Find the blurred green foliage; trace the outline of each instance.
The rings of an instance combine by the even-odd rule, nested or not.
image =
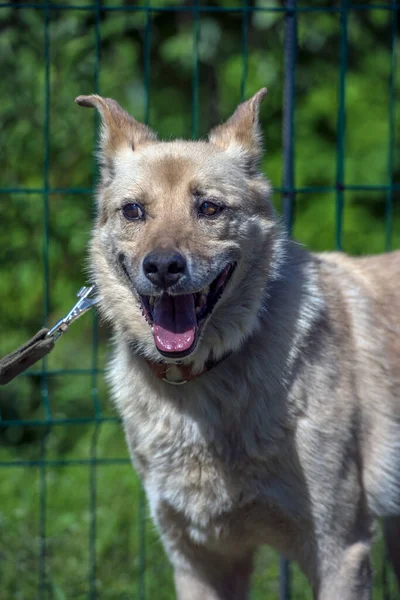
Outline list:
[[[265,84],[270,91],[261,113],[267,153],[262,166],[275,187],[282,185],[283,17],[278,0],[251,0],[243,4],[257,11],[219,11],[224,7],[241,8],[241,0],[203,0],[198,18],[186,0],[175,0],[173,11],[166,11],[167,0],[152,0],[153,12],[145,11],[146,1],[108,0],[109,10],[89,10],[87,0],[63,0],[65,10],[40,2],[41,8],[0,7],[0,128],[1,173],[0,178],[0,356],[27,340],[45,321],[51,325],[72,306],[75,292],[85,282],[86,252],[93,212],[92,187],[95,181],[94,157],[96,118],[93,112],[80,110],[73,101],[77,95],[97,92],[115,98],[139,120],[147,120],[165,138],[206,134],[210,127],[230,115],[245,89],[246,98]],[[172,599],[171,573],[150,520],[141,518],[140,487],[130,466],[120,426],[111,420],[98,425],[89,421],[96,415],[115,417],[107,398],[102,370],[108,349],[108,333],[87,316],[61,340],[47,362],[48,388],[39,376],[24,376],[0,391],[1,417],[8,423],[0,429],[1,508],[0,513],[0,600],[37,598],[46,564],[46,580],[40,597],[53,600],[89,598],[91,572],[100,599],[144,598]],[[335,225],[340,19],[337,2],[326,0],[317,4],[330,10],[300,12],[295,104],[295,181],[298,188],[323,187],[332,191],[303,191],[297,194],[294,236],[301,242],[318,251],[335,247]],[[392,165],[388,164],[391,135],[399,140],[399,122],[389,125],[390,102],[397,103],[398,98],[390,93],[391,49],[395,12],[381,9],[356,10],[367,2],[354,2],[348,17],[348,65],[346,80],[345,186],[384,186],[400,179],[400,156],[395,146]],[[389,197],[386,190],[344,190],[343,248],[353,254],[379,252],[385,249],[385,213]],[[276,554],[266,548],[257,561],[254,599],[278,597]],[[393,247],[400,247],[399,189],[393,192]],[[46,417],[46,402],[52,419],[87,419],[87,423],[53,425],[46,428],[34,422]],[[295,567],[293,599],[311,598],[304,579]],[[56,461],[89,460],[95,456],[103,462],[60,466]],[[25,466],[24,461],[52,460],[46,467]],[[379,546],[375,565],[379,572],[382,560]],[[46,562],[40,559],[46,532]],[[97,563],[96,573],[90,561],[95,548]],[[280,210],[281,195],[276,192],[273,199]],[[47,180],[50,194],[42,193]]]

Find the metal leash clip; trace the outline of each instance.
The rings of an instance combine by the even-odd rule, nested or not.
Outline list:
[[[53,337],[55,341],[64,333],[66,332],[71,324],[98,303],[100,299],[99,297],[91,297],[95,290],[95,286],[91,286],[89,287],[83,287],[78,291],[77,296],[79,299],[73,307],[64,318],[60,319],[47,333],[46,337]]]

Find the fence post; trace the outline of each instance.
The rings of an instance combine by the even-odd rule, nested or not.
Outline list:
[[[340,62],[339,67],[338,94],[337,133],[337,154],[336,177],[336,250],[342,250],[342,237],[343,221],[344,199],[344,164],[346,113],[346,99],[345,95],[346,89],[346,81],[348,54],[348,10],[349,0],[341,0],[340,7],[340,37],[339,58]]]
[[[284,79],[283,102],[283,135],[282,139],[283,151],[283,190],[282,206],[285,226],[290,236],[294,224],[295,203],[294,176],[294,124],[295,102],[295,77],[297,42],[297,25],[296,0],[285,0],[284,35]],[[280,573],[279,596],[280,600],[291,600],[291,581],[289,560],[281,556],[280,561]]]
[[[294,177],[294,123],[295,101],[295,76],[297,44],[297,27],[296,0],[285,0],[285,4],[286,10],[284,20],[284,78],[283,101],[283,121],[282,125],[283,133],[282,141],[283,149],[283,213],[285,225],[290,235],[293,227],[295,204]]]
[[[388,122],[389,130],[388,159],[388,188],[386,194],[385,221],[385,250],[389,252],[392,248],[393,218],[394,207],[393,204],[393,177],[394,165],[396,122],[396,85],[397,61],[396,48],[398,33],[397,34],[398,10],[398,5],[395,0],[392,0],[392,6],[390,40],[390,60],[389,93]]]

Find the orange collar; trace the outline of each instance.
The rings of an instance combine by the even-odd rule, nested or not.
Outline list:
[[[231,354],[229,351],[218,360],[209,359],[201,372],[194,374],[192,372],[192,365],[156,362],[145,359],[148,365],[156,377],[163,380],[163,381],[172,385],[182,385],[199,377],[216,366]]]

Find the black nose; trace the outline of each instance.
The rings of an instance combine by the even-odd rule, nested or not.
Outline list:
[[[179,281],[186,271],[186,260],[184,256],[178,252],[169,250],[157,249],[148,254],[143,261],[143,270],[147,278],[155,285],[165,289],[172,286]]]

